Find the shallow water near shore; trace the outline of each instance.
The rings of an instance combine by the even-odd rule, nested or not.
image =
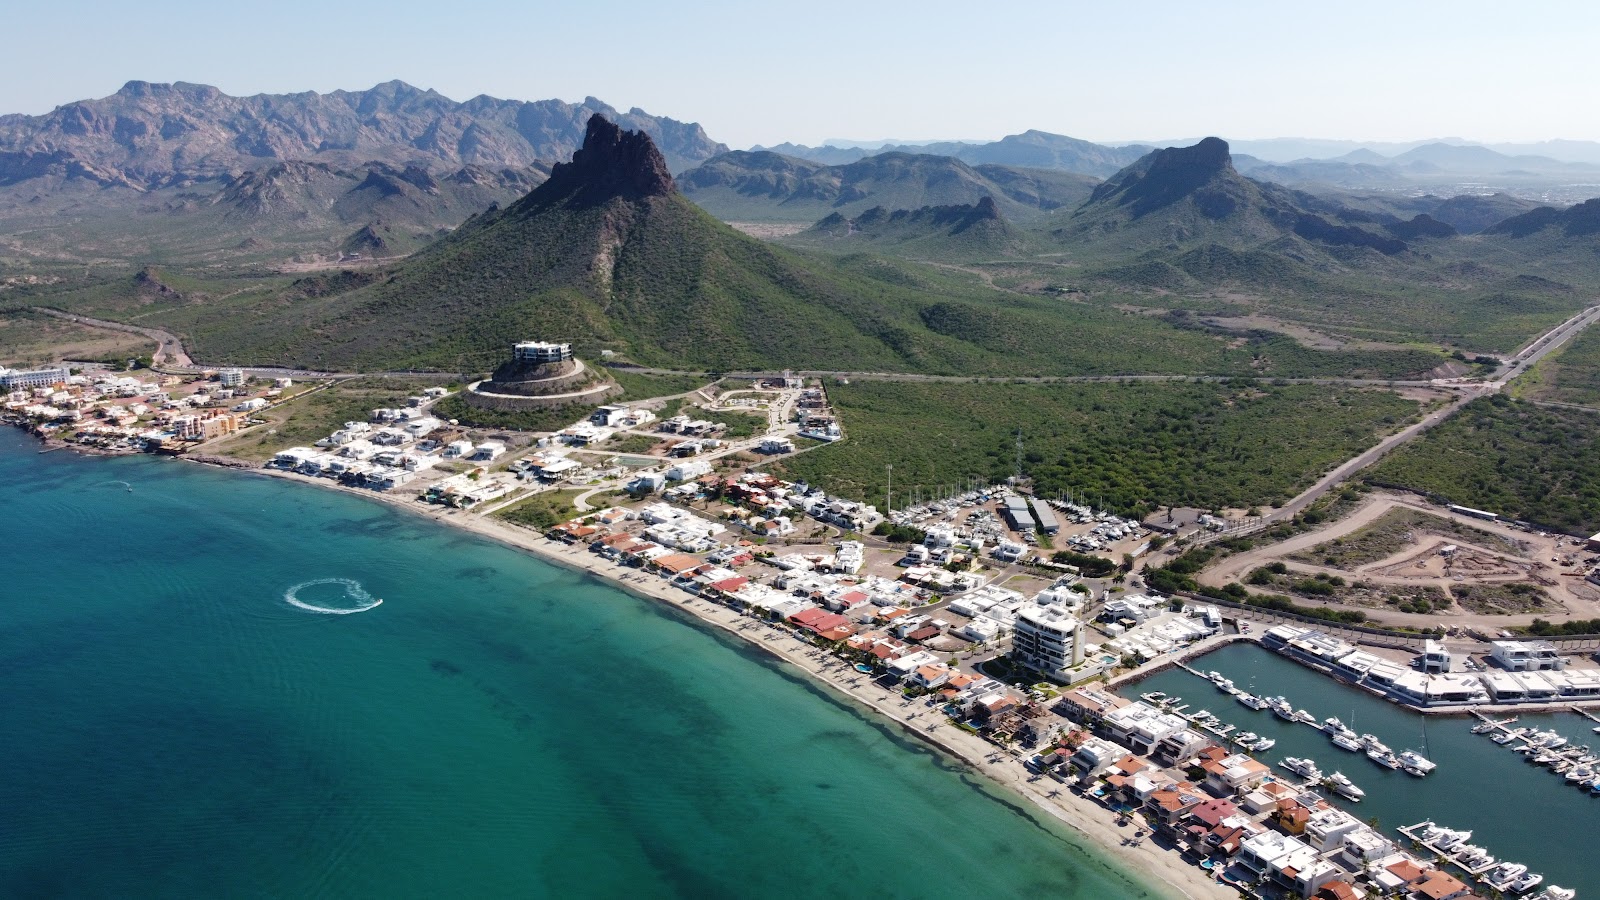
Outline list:
[[[1075,843],[1047,816],[741,643],[591,578],[362,499],[275,480],[150,458],[91,459],[39,449],[30,438],[0,430],[0,482],[6,490],[0,533],[0,667],[8,698],[0,711],[0,896],[173,896],[1022,896],[1110,898],[1156,896]]]
[[[1251,711],[1203,679],[1177,669],[1163,671],[1122,692],[1131,697],[1154,689],[1181,696],[1192,714],[1206,708],[1226,722],[1277,740],[1276,747],[1255,756],[1272,766],[1277,775],[1293,778],[1277,764],[1286,756],[1311,757],[1325,773],[1339,770],[1367,792],[1358,804],[1330,798],[1365,822],[1375,818],[1385,835],[1403,847],[1410,842],[1394,829],[1430,819],[1445,827],[1473,830],[1471,841],[1502,861],[1520,862],[1545,876],[1545,883],[1576,889],[1580,898],[1600,897],[1600,868],[1592,854],[1594,841],[1600,834],[1600,799],[1571,785],[1547,769],[1527,763],[1522,756],[1471,731],[1475,717],[1420,716],[1251,644],[1233,644],[1189,661],[1199,671],[1215,670],[1231,678],[1239,689],[1271,697],[1279,694],[1321,719],[1335,715],[1358,733],[1372,733],[1396,751],[1418,749],[1440,766],[1423,780],[1373,764],[1365,755],[1337,749],[1321,731],[1283,721],[1267,711]],[[1575,714],[1520,716],[1519,724],[1562,733],[1574,745],[1600,745],[1592,722]],[[1513,714],[1485,709],[1498,720]]]

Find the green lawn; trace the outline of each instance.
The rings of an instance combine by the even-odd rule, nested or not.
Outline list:
[[[495,517],[517,524],[540,530],[549,528],[573,517],[577,513],[572,501],[583,491],[574,489],[568,489],[536,494],[494,513]]]

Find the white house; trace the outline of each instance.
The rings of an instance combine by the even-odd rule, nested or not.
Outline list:
[[[712,469],[711,463],[703,460],[686,460],[675,464],[666,470],[665,474],[668,481],[689,481],[711,473]]]

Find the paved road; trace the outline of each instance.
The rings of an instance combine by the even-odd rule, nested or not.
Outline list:
[[[1459,396],[1447,406],[1430,414],[1420,421],[1384,439],[1374,446],[1341,464],[1285,505],[1263,517],[1262,527],[1270,523],[1291,519],[1328,491],[1359,471],[1370,466],[1397,447],[1415,438],[1449,418],[1474,399],[1499,392],[1511,381],[1584,329],[1600,319],[1600,305],[1586,309],[1537,338],[1517,353],[1496,373],[1495,380],[1481,383],[1463,382],[1445,385],[1459,390]]]

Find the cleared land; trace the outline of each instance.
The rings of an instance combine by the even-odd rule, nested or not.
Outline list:
[[[886,466],[893,465],[897,497],[916,487],[923,494],[973,478],[996,483],[1015,473],[1017,429],[1023,430],[1022,468],[1045,497],[1068,491],[1108,509],[1143,514],[1163,505],[1241,509],[1283,502],[1335,464],[1354,455],[1415,418],[1419,404],[1386,391],[1302,386],[1265,387],[1186,383],[1104,384],[924,384],[867,381],[830,386],[830,396],[851,439],[780,464],[786,472],[844,495],[883,501]]]
[[[1504,553],[1524,556],[1527,550],[1520,542],[1454,521],[1409,508],[1392,508],[1370,525],[1348,535],[1287,556],[1290,560],[1352,571],[1388,558],[1417,545],[1422,535],[1436,535],[1492,548]]]
[[[1534,613],[1548,617],[1592,616],[1600,607],[1600,590],[1568,571],[1585,557],[1572,539],[1524,532],[1507,525],[1473,520],[1439,509],[1431,509],[1411,497],[1380,492],[1366,497],[1347,514],[1312,530],[1303,531],[1277,543],[1252,547],[1219,559],[1196,577],[1200,583],[1216,587],[1239,583],[1255,594],[1288,594],[1302,602],[1337,608],[1360,607],[1384,622],[1419,626],[1438,625],[1437,616],[1448,615],[1451,624],[1484,623],[1494,628],[1529,621]],[[1452,544],[1457,549],[1447,556],[1441,551]]]
[[[88,360],[105,361],[147,357],[156,349],[154,342],[135,334],[91,327],[39,314],[18,311],[0,315],[0,363],[23,365],[55,362],[59,360]]]

